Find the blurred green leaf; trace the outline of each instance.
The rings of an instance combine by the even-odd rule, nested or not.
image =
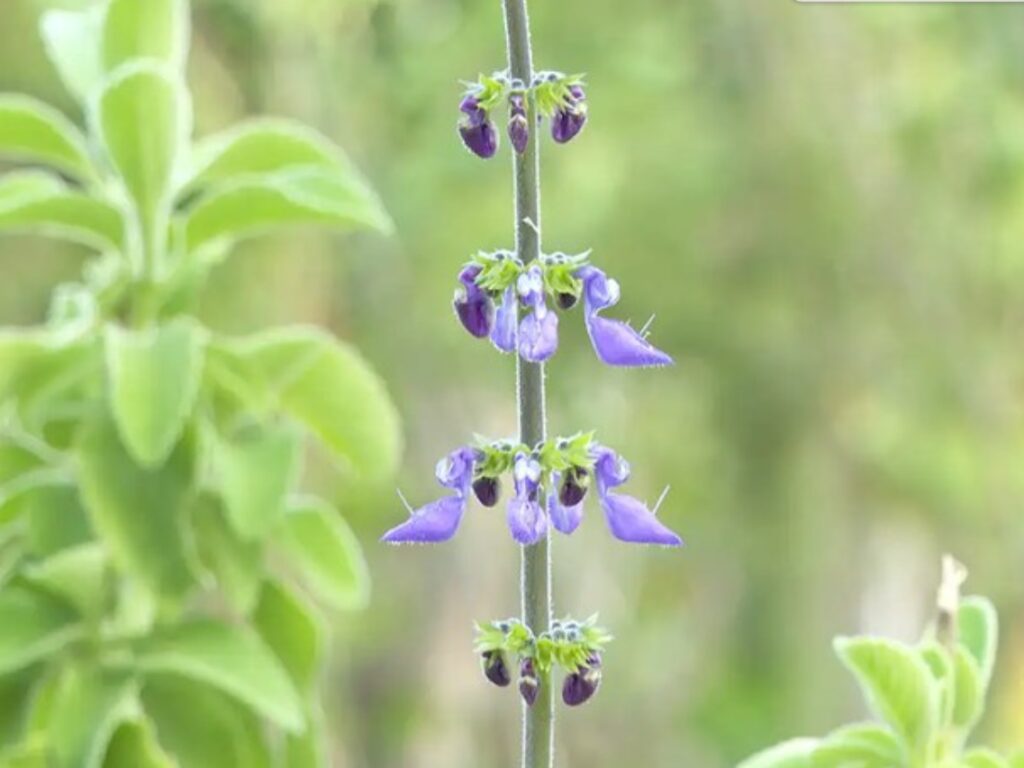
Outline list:
[[[137,650],[137,661],[141,670],[148,673],[175,674],[215,687],[239,700],[257,713],[290,732],[300,732],[305,728],[301,702],[284,669],[264,643],[248,629],[209,621],[194,621],[159,633],[143,642]]]
[[[45,341],[43,335],[35,330],[29,331],[4,328],[0,330],[0,398],[6,399],[23,371],[45,353]]]
[[[369,599],[370,582],[368,570],[362,550],[353,532],[338,512],[325,502],[312,498],[294,499],[275,540],[289,557],[289,564],[315,596],[334,608],[344,610],[364,607]]]
[[[216,690],[188,679],[167,675],[155,675],[148,678],[142,693],[143,707],[155,723],[159,741],[178,761],[183,768],[226,768],[233,765],[242,768],[269,768],[271,763],[264,736],[248,714],[233,701]]]
[[[260,176],[296,168],[319,168],[339,174],[353,173],[351,163],[340,149],[319,133],[298,122],[272,118],[260,118],[244,122],[224,132],[205,138],[194,147],[189,181],[186,186],[191,189],[205,189],[236,181],[241,177]]]
[[[49,236],[81,243],[97,249],[119,248],[123,241],[123,223],[120,211],[106,203],[71,189],[57,177],[40,172],[26,171],[8,174],[0,178],[0,230],[40,233]]]
[[[107,554],[100,543],[89,543],[67,549],[28,566],[25,570],[25,578],[38,589],[65,601],[76,608],[84,617],[95,620],[101,616],[110,603],[111,595]]]
[[[312,704],[307,710],[306,716],[308,725],[306,732],[299,736],[289,735],[285,741],[282,768],[330,768],[330,761],[328,752],[324,714],[318,705]]]
[[[17,675],[0,675],[0,755],[18,743],[23,737],[26,724],[28,705],[33,692],[32,688],[34,675],[32,669]],[[4,761],[0,759],[0,767]]]
[[[86,543],[93,537],[90,525],[76,488],[69,485],[45,485],[35,489],[27,496],[25,513],[26,521],[26,550],[37,558],[46,558],[64,550]]]
[[[5,628],[0,635],[0,676],[23,668],[52,654],[79,635],[80,628],[72,611],[60,602],[46,596],[17,587],[8,587],[0,592],[0,626]]]
[[[0,526],[21,516],[33,494],[43,489],[58,486],[71,486],[72,478],[67,469],[43,466],[24,471],[21,475],[0,484]]]
[[[369,228],[388,233],[392,226],[377,197],[363,181],[351,173],[331,172],[315,168],[288,171],[252,178],[244,178],[222,186],[198,202],[188,213],[186,219],[186,240],[189,251],[194,251],[223,238],[236,239],[266,232],[286,225],[319,224],[344,229]]]
[[[75,126],[62,114],[50,106],[33,98],[17,95],[0,95],[0,155],[50,164],[82,180],[92,179],[95,174],[87,147],[87,140]]]
[[[921,657],[930,669],[934,681],[935,707],[936,717],[935,730],[940,731],[944,730],[952,725],[955,700],[955,675],[952,658],[947,649],[936,641],[930,641],[925,643],[918,649]]]
[[[954,656],[954,700],[952,716],[953,725],[967,732],[981,719],[985,705],[985,696],[981,673],[975,658],[962,647],[957,647]]]
[[[835,649],[840,659],[855,676],[871,709],[903,738],[913,755],[925,748],[935,728],[937,703],[932,675],[924,661],[908,648],[887,640],[871,638],[839,638],[835,643]]]
[[[313,692],[319,671],[323,632],[314,608],[306,603],[295,593],[284,585],[269,580],[263,587],[257,607],[253,614],[254,625],[262,638],[288,672],[298,690],[308,696]]]
[[[963,599],[958,615],[958,641],[974,659],[978,666],[983,696],[991,680],[997,654],[999,628],[997,611],[991,601],[983,597],[974,596]]]
[[[266,427],[261,429],[250,429],[219,442],[216,458],[221,477],[221,486],[229,519],[235,531],[245,539],[263,538],[284,514],[286,498],[299,473],[301,456],[299,439],[292,428]]]
[[[355,349],[334,339],[319,329],[301,327],[272,331],[231,343],[232,347],[253,366],[283,411],[311,431],[337,456],[363,477],[372,480],[381,480],[392,475],[400,458],[401,442],[398,416],[382,381]]]
[[[137,578],[153,593],[172,599],[182,598],[193,584],[188,547],[184,531],[186,505],[192,492],[195,469],[195,450],[192,438],[187,436],[180,442],[162,468],[149,470],[139,467],[122,446],[112,422],[97,419],[87,427],[77,448],[82,496],[96,531],[109,549],[115,563]]]
[[[36,739],[13,748],[8,752],[0,754],[0,768],[52,768],[51,762],[49,761],[45,744],[41,739]]]
[[[56,758],[56,768],[100,768],[110,740],[120,723],[132,716],[137,705],[135,687],[128,676],[120,673],[108,672],[83,663],[67,667],[61,676],[54,694],[47,729],[49,746]]]
[[[989,749],[980,748],[972,750],[965,755],[961,762],[962,768],[1011,768],[1010,764],[1006,759]]]
[[[97,130],[113,166],[121,177],[137,209],[142,230],[142,264],[135,263],[137,268],[147,265],[159,275],[167,242],[167,226],[170,209],[171,183],[176,163],[183,152],[191,126],[191,109],[188,95],[181,81],[165,69],[148,62],[133,62],[120,67],[105,83],[95,108]]]
[[[104,336],[111,406],[123,443],[137,462],[146,467],[155,467],[163,463],[180,438],[193,408],[199,390],[206,334],[192,319],[177,319],[161,326],[140,331],[129,330],[113,325],[107,326]]]
[[[81,103],[87,102],[92,91],[101,82],[103,70],[99,47],[103,27],[104,7],[99,4],[93,8],[77,11],[51,10],[41,17],[40,30],[48,56],[55,66],[66,88]]]
[[[263,567],[262,542],[251,542],[242,540],[229,523],[220,499],[210,494],[202,494],[193,506],[193,521],[200,560],[211,573],[231,605],[243,615],[248,615],[258,599]]]
[[[177,768],[177,764],[166,755],[155,740],[152,728],[148,722],[141,720],[135,720],[122,724],[113,735],[106,753],[106,757],[102,764],[104,768]]]
[[[818,741],[811,739],[794,739],[771,748],[749,758],[741,763],[737,768],[812,768],[811,757]]]
[[[905,751],[903,746],[890,730],[879,725],[867,723],[848,726],[833,732],[814,749],[812,762],[813,768],[892,768],[905,762]]]
[[[121,65],[136,59],[156,59],[177,69],[182,68],[187,54],[189,35],[189,4],[184,0],[110,0],[106,13],[102,37],[102,60],[106,71],[112,72]]]

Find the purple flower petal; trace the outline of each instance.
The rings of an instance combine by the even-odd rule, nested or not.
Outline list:
[[[496,312],[490,338],[495,347],[506,354],[515,351],[518,322],[518,303],[513,286],[509,286],[504,292],[501,303]]]
[[[472,121],[459,123],[459,132],[465,147],[479,157],[487,160],[496,154],[499,143],[499,136],[493,124],[488,119],[476,124]]]
[[[519,335],[519,353],[523,359],[533,363],[541,363],[551,358],[556,352],[558,345],[558,318],[556,314],[541,306],[525,316],[520,324]]]
[[[572,534],[581,523],[583,515],[583,506],[582,502],[570,507],[564,506],[559,500],[557,490],[548,494],[547,507],[548,515],[554,528],[564,534]]]
[[[656,516],[641,501],[629,496],[609,492],[600,494],[602,507],[610,530],[615,537],[626,542],[672,546],[679,546],[683,543],[680,537],[660,522]]]
[[[490,296],[476,284],[476,279],[482,270],[481,266],[474,264],[463,269],[458,278],[461,284],[460,288],[456,290],[453,302],[453,307],[459,320],[467,331],[476,338],[486,338],[489,334],[494,320],[494,307]]]
[[[620,486],[628,481],[631,472],[629,463],[608,447],[597,444],[593,444],[590,451],[591,456],[594,460],[594,474],[597,481],[599,493],[603,495],[610,489]]]
[[[514,539],[519,543],[525,545],[531,545],[537,543],[547,533],[547,518],[538,502],[526,496],[517,496],[509,502],[507,517],[508,525]]]
[[[632,327],[623,322],[599,316],[600,311],[617,303],[619,296],[619,287],[616,281],[607,278],[603,271],[591,266],[578,271],[577,275],[584,283],[585,320],[589,336],[597,356],[605,364],[622,367],[641,367],[670,365],[673,361],[670,356],[652,345]]]
[[[457,495],[445,497],[414,511],[409,520],[389,531],[382,537],[382,541],[393,544],[410,543],[434,543],[446,541],[454,536],[456,532],[467,504],[466,497]]]
[[[453,451],[447,456],[438,462],[435,471],[436,480],[444,487],[455,490],[461,495],[466,495],[473,479],[474,468],[477,457],[476,451],[468,446],[464,446]]]

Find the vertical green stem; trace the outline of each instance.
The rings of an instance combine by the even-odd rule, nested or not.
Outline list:
[[[516,252],[521,261],[526,264],[539,258],[541,251],[540,228],[539,150],[536,134],[536,106],[531,95],[528,106],[529,142],[522,156],[514,152]],[[536,633],[544,632],[550,625],[552,611],[550,539],[546,536],[538,544],[522,548],[521,589],[523,621]],[[549,679],[542,679],[538,697],[533,707],[524,706],[522,768],[552,768],[554,752],[554,700]],[[517,357],[517,382],[520,442],[533,446],[546,438],[544,366],[528,363]],[[528,14],[526,0],[503,0],[510,76],[529,86],[533,73]]]

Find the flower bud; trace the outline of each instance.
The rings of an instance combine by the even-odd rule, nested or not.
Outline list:
[[[564,475],[559,491],[559,502],[565,507],[574,507],[581,503],[585,497],[590,483],[590,475],[586,470],[580,467],[571,467]]]
[[[576,672],[566,676],[563,685],[562,696],[564,703],[568,706],[579,706],[589,700],[596,692],[601,683],[602,675],[600,654],[592,653],[585,664]]]
[[[574,85],[569,88],[569,92],[563,105],[554,114],[552,120],[552,138],[559,143],[565,143],[571,140],[583,129],[587,119],[587,107],[585,101],[585,93],[579,85]]]
[[[499,650],[490,650],[483,653],[481,659],[481,664],[485,677],[493,684],[500,687],[506,687],[510,684],[511,680],[509,672],[503,652]]]
[[[493,477],[483,476],[476,479],[473,483],[473,490],[476,497],[481,504],[486,507],[492,507],[496,505],[499,499],[500,493],[500,483],[497,477]]]
[[[578,298],[576,294],[569,292],[565,292],[556,294],[556,300],[559,307],[563,310],[567,310],[571,309],[576,305]]]
[[[520,672],[519,691],[521,696],[528,706],[532,707],[536,701],[539,691],[540,682],[537,676],[533,658],[523,658],[520,664]]]
[[[460,135],[466,147],[479,157],[486,159],[494,156],[497,150],[499,141],[498,135],[487,111],[480,106],[476,97],[468,94],[460,105],[460,110],[465,114],[458,126]]]
[[[521,154],[525,152],[529,139],[529,125],[527,117],[525,98],[524,93],[514,93],[509,97],[510,117],[508,128],[508,132],[510,140],[517,153]]]
[[[459,278],[462,285],[456,292],[453,301],[453,307],[457,316],[465,329],[476,338],[486,338],[489,334],[493,325],[495,313],[494,305],[489,295],[478,287],[475,281],[482,269],[478,264],[467,267],[460,273]]]

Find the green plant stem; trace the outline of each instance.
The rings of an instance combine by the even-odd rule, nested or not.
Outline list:
[[[528,123],[532,128],[527,148],[521,156],[513,151],[514,163],[516,251],[521,261],[527,264],[539,258],[541,253],[540,222],[539,151],[536,133],[536,105],[531,95],[528,105]],[[537,634],[548,629],[552,617],[550,539],[546,535],[538,544],[522,548],[521,569],[521,591],[523,622]],[[522,768],[552,768],[554,753],[554,702],[550,679],[542,679],[538,697],[532,708],[524,706]],[[520,442],[532,446],[544,440],[546,436],[544,368],[542,364],[527,363],[517,356],[517,382]],[[526,0],[503,0],[510,76],[529,84],[533,76],[528,14]]]

